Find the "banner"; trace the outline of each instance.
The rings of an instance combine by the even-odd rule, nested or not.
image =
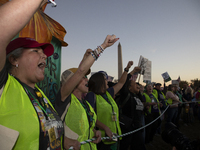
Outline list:
[[[165,82],[167,82],[171,80],[171,78],[168,73],[169,72],[164,72],[166,73],[161,74]]]
[[[151,61],[147,61],[145,71],[144,69],[143,82],[147,83],[151,83]]]
[[[179,85],[179,82],[176,80],[172,80],[172,84]]]
[[[150,61],[146,58],[140,55],[140,56],[139,60],[138,65],[141,69],[141,70],[140,74],[143,75],[143,82],[147,83],[151,83],[151,61]]]
[[[139,66],[141,68],[141,70],[140,74],[144,75],[144,74],[148,60],[149,59],[142,57],[144,56],[140,56],[138,64],[138,68]]]

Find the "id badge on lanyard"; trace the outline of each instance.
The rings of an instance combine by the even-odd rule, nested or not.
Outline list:
[[[49,135],[49,139],[50,143],[54,141],[59,138],[58,133],[57,126],[58,128],[58,122],[56,121],[50,120],[46,120],[45,126],[45,130],[48,134]]]
[[[45,130],[48,134],[49,135],[49,139],[50,143],[56,140],[56,138],[57,140],[59,136],[58,135],[58,129],[57,131],[58,126],[58,122],[55,120],[53,120],[48,117],[48,121],[47,119],[45,125]],[[46,106],[47,106],[48,109],[48,101],[44,98],[42,99],[44,100]]]

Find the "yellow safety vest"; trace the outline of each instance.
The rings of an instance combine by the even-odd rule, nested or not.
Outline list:
[[[118,133],[116,134],[121,135],[121,129],[119,123],[119,112],[118,107],[111,95],[106,90],[106,94],[108,98],[111,103],[111,105],[100,95],[96,95],[96,104],[97,118],[98,120],[110,128],[110,130],[114,133]],[[118,121],[113,121],[112,118],[112,114],[113,112],[112,107],[113,107],[117,120]],[[103,140],[103,143],[106,144],[111,144],[115,143],[115,141],[109,142],[105,140]],[[105,137],[105,131],[100,129],[102,137]]]
[[[153,89],[153,92],[152,92],[156,97],[158,100],[158,93],[156,89]],[[164,99],[166,99],[166,97],[163,92],[160,93],[163,95]]]
[[[12,76],[8,74],[8,79],[6,83],[2,94],[0,100],[0,124],[7,127],[17,131],[19,132],[19,136],[13,149],[14,150],[38,150],[39,148],[40,125],[37,113],[22,85]],[[51,107],[54,109],[50,102],[43,92],[35,85],[42,94],[44,98],[46,98]]]
[[[78,139],[76,139],[80,142],[93,138],[95,136],[93,130],[95,126],[96,122],[96,115],[93,109],[89,103],[87,102],[88,105],[90,110],[93,114],[93,120],[94,118],[91,128],[88,121],[88,119],[86,111],[80,102],[75,96],[74,94],[71,94],[71,102],[66,115],[65,119],[65,123],[71,130],[79,135]],[[97,150],[96,145],[96,144],[89,142],[91,143],[87,143],[83,145],[82,144],[80,150]]]
[[[153,92],[155,96],[158,100],[158,93],[156,89],[153,89],[152,94]]]
[[[152,102],[150,97],[148,97],[150,96],[145,93],[142,94],[145,96],[146,102],[151,103]],[[161,114],[159,101],[158,100],[154,94],[152,92],[152,94],[156,100],[158,105],[159,114]],[[149,113],[151,113],[151,106],[149,109]]]

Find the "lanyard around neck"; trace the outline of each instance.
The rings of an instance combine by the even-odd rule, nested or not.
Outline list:
[[[48,117],[50,120],[48,113],[46,111],[40,104],[32,94],[29,90],[27,90],[29,89],[24,86],[25,89],[28,95],[29,93],[31,96],[38,105],[44,112]]]
[[[86,106],[86,105],[80,102],[83,107],[85,110],[87,114],[90,118],[90,120],[91,118],[93,122],[94,120],[94,119],[92,115],[87,111],[89,111]],[[82,100],[83,102],[85,101],[83,100]],[[91,111],[90,110],[90,112],[91,112]]]

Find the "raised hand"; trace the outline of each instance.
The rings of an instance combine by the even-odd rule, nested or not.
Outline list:
[[[107,35],[107,37],[106,38],[101,46],[103,49],[107,49],[106,48],[111,46],[118,40],[120,39],[115,37],[117,36],[113,35]]]
[[[133,65],[133,61],[129,61],[126,68],[128,69]]]
[[[139,73],[141,70],[141,68],[139,67],[134,67],[134,70],[132,70],[136,73],[137,71]]]

